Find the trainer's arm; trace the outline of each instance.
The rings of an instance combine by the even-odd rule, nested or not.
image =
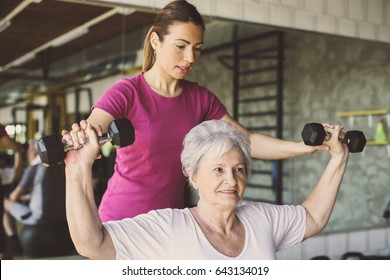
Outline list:
[[[94,161],[99,151],[99,145],[96,133],[89,123],[86,129],[87,143],[79,150],[67,152],[65,160],[66,168],[65,167],[66,177],[66,211],[71,237],[78,252],[82,255],[91,259],[115,259],[116,253],[111,237],[103,226],[98,214],[93,192],[92,167]]]
[[[86,121],[82,120],[79,125],[78,123],[73,123],[70,131],[62,130],[63,142],[67,143],[68,145],[78,147],[86,143],[85,126],[81,124],[87,122],[95,127],[100,126],[103,132],[107,132],[110,123],[115,120],[113,116],[101,109],[94,108]],[[73,135],[70,134],[73,132]]]
[[[227,113],[222,119],[230,123],[236,127],[240,130],[250,139],[251,145],[252,157],[265,160],[277,160],[290,158],[298,156],[307,155],[312,154],[319,150],[328,150],[328,147],[325,145],[315,146],[311,146],[305,145],[303,141],[299,142],[288,141],[276,138],[269,135],[262,134],[253,132],[249,130],[235,120]]]
[[[325,227],[328,222],[333,209],[346,168],[348,160],[349,154],[348,148],[346,144],[342,144],[338,139],[340,131],[338,125],[335,130],[331,131],[332,137],[327,144],[331,148],[329,150],[331,157],[328,164],[319,181],[311,192],[301,205],[306,209],[307,216],[306,229],[304,237],[306,239],[320,232]]]

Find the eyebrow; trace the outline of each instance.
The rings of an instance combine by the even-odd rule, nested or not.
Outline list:
[[[175,39],[175,41],[180,41],[184,42],[188,44],[192,43],[191,42],[184,39]],[[194,45],[204,44],[204,42],[202,41],[200,42],[199,42],[196,44]]]
[[[213,165],[215,166],[224,167],[227,165],[223,163],[214,163]],[[235,167],[243,165],[245,166],[245,163],[243,162],[239,162],[233,166]]]

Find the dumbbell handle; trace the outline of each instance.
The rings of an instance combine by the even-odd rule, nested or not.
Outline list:
[[[110,141],[112,140],[112,135],[111,135],[108,133],[103,133],[103,135],[98,137],[98,141],[100,145]],[[83,147],[83,145],[81,145],[76,149],[75,149],[73,145],[64,144],[64,152],[67,152],[72,150],[77,150]]]

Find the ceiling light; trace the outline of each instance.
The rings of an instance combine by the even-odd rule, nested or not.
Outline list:
[[[56,47],[63,45],[80,37],[88,33],[89,31],[88,29],[84,28],[77,28],[57,38],[52,41],[51,46]]]
[[[6,21],[2,20],[1,22],[0,20],[0,32],[1,32],[11,25],[11,22],[10,21]]]
[[[33,59],[34,57],[35,59],[35,53],[31,52],[29,53],[28,53],[17,59],[12,62],[12,66],[19,66],[26,63],[27,62]]]
[[[131,14],[135,12],[136,10],[134,9],[122,7],[116,7],[117,13],[119,14],[126,15],[126,16]]]

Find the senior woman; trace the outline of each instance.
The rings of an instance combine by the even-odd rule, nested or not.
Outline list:
[[[184,172],[188,177],[190,184],[199,192],[199,200],[197,206],[192,208],[155,210],[132,218],[102,223],[99,218],[93,194],[92,165],[99,151],[97,135],[101,133],[101,128],[93,128],[89,123],[86,131],[88,142],[82,149],[68,152],[66,157],[67,195],[67,216],[72,239],[79,253],[84,256],[93,259],[275,259],[277,252],[300,242],[320,232],[326,225],[331,214],[346,167],[349,153],[347,147],[339,141],[340,126],[325,129],[333,134],[331,139],[325,144],[329,146],[330,160],[319,181],[301,205],[275,205],[257,202],[242,202],[250,163],[250,142],[244,135],[222,119],[204,122],[192,129],[185,138],[181,158]]]

